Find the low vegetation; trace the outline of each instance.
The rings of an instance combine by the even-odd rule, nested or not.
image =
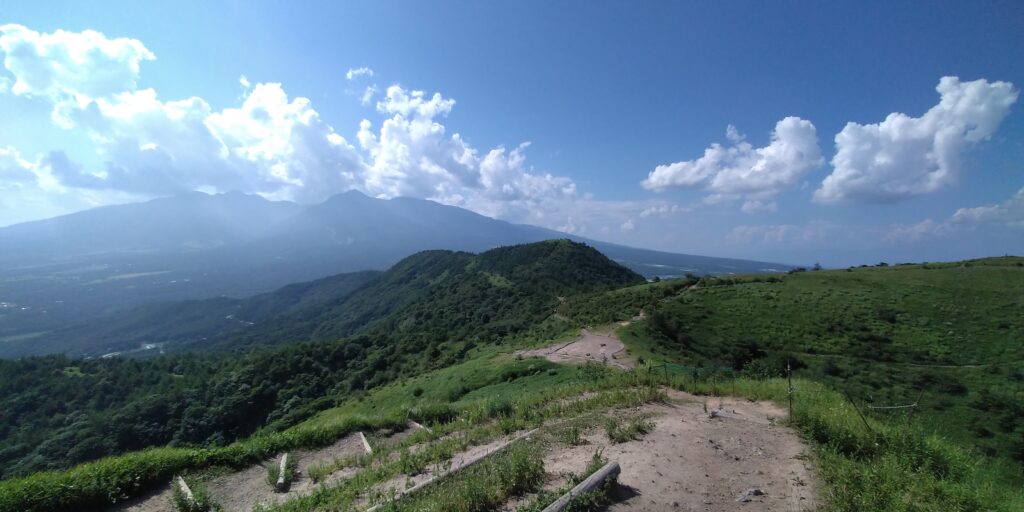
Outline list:
[[[188,496],[178,485],[173,486],[170,500],[171,509],[175,512],[219,512],[222,508],[213,502],[204,483],[196,479],[185,479],[192,497]]]
[[[103,458],[64,470],[45,471],[0,481],[0,512],[78,509],[108,505],[168,481],[174,474],[194,474],[212,467],[243,468],[292,449],[326,445],[354,432],[404,428],[410,418],[431,428],[411,433],[395,444],[381,443],[372,454],[339,459],[308,470],[318,483],[347,466],[362,469],[356,475],[275,507],[274,511],[341,510],[372,500],[397,510],[488,509],[516,495],[539,492],[526,507],[537,507],[553,493],[540,492],[533,444],[516,444],[484,465],[447,477],[422,492],[393,502],[380,484],[425,473],[444,473],[456,453],[547,424],[556,441],[575,446],[585,441],[578,417],[610,417],[603,430],[612,443],[638,439],[654,426],[647,418],[608,410],[664,400],[664,386],[708,397],[728,394],[786,404],[790,396],[785,368],[793,369],[793,415],[788,422],[810,442],[823,482],[825,509],[839,511],[1024,510],[1018,451],[1022,431],[1021,346],[1024,272],[1015,259],[991,259],[958,265],[891,266],[766,276],[670,280],[537,302],[538,311],[490,342],[477,344],[470,334],[441,342],[401,326],[443,326],[462,313],[450,312],[435,324],[425,305],[409,306],[382,323],[401,334],[383,340],[413,344],[386,348],[367,333],[338,342],[301,344],[255,353],[230,362],[195,356],[119,362],[31,359],[0,369],[16,380],[36,376],[87,383],[107,364],[139,373],[159,367],[171,396],[185,397],[200,382],[193,371],[174,373],[173,363],[208,369],[256,397],[259,378],[278,374],[282,389],[272,391],[253,423],[218,442],[204,440]],[[642,310],[645,317],[619,330],[639,368],[625,373],[594,365],[568,366],[510,355],[513,348],[555,338],[576,324],[630,320]],[[231,419],[248,410],[224,398],[209,402]],[[505,277],[515,288],[525,277],[487,264],[480,270]],[[481,273],[475,282],[508,293],[506,283]],[[871,407],[915,403],[914,415]],[[580,511],[600,504],[599,492],[573,505]],[[180,430],[189,416],[175,412],[166,417]],[[284,408],[288,392],[307,400]],[[468,320],[496,327],[497,316]],[[430,353],[431,346],[441,347],[442,361]]]
[[[654,428],[654,423],[639,417],[635,417],[629,420],[626,425],[622,425],[618,418],[610,417],[605,420],[604,427],[605,433],[611,443],[622,443],[638,439],[649,432]]]
[[[607,289],[642,281],[637,275],[586,246],[565,240],[494,249],[480,255],[435,250],[409,257],[338,302],[286,294],[290,303],[325,305],[262,323],[231,339],[210,340],[209,345],[224,349],[259,346],[241,354],[179,355],[140,360],[115,358],[83,360],[54,355],[0,363],[0,477],[24,476],[35,471],[59,469],[114,454],[156,446],[219,447],[262,431],[280,431],[311,415],[394,380],[450,366],[466,360],[474,349],[561,335],[570,324],[546,321],[561,296]],[[505,279],[500,287],[492,284],[496,274]],[[264,346],[291,341],[284,347]],[[312,287],[318,298],[324,291]]]

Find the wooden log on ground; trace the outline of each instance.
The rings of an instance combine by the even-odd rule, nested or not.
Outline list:
[[[617,462],[612,461],[593,473],[586,479],[543,510],[542,512],[560,512],[568,506],[575,497],[598,488],[609,478],[616,478],[620,472],[620,467]]]
[[[363,445],[364,449],[367,454],[371,454],[374,452],[373,451],[366,438],[362,431],[358,433]]]
[[[399,492],[391,501],[396,501],[405,496],[409,495],[437,482],[437,481],[480,462],[489,457],[502,451],[515,442],[528,437],[535,433],[538,429],[535,428],[525,433],[510,440],[496,448],[469,460],[460,463],[453,466],[446,472],[434,476],[412,487]],[[369,508],[364,512],[377,512],[388,503],[382,503]]]
[[[286,472],[288,461],[288,454],[287,452],[282,455],[280,462],[279,469],[279,473],[275,487],[278,492],[285,492],[289,483],[286,478]]]
[[[178,476],[176,480],[177,485],[179,489],[184,495],[186,499],[190,504],[195,505],[195,499],[193,493],[185,481],[182,476]]]

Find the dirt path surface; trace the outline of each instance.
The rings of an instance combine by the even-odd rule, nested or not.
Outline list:
[[[639,440],[612,445],[601,428],[592,428],[586,437],[588,444],[576,447],[558,446],[547,454],[544,463],[549,476],[548,488],[553,488],[564,482],[559,473],[578,472],[585,468],[595,449],[601,448],[606,459],[617,462],[621,465],[620,485],[609,511],[697,511],[701,512],[750,511],[807,511],[818,505],[816,478],[813,473],[811,452],[791,429],[776,425],[774,419],[784,417],[786,412],[769,403],[727,398],[714,398],[708,399],[708,411],[719,411],[713,418],[703,411],[703,398],[672,391],[673,404],[648,405],[635,412],[650,414],[655,428]]]
[[[578,363],[587,361],[610,365],[622,369],[629,369],[635,367],[635,362],[626,355],[624,345],[614,333],[595,333],[583,328],[580,337],[573,340],[545,348],[520,351],[515,354],[527,357],[543,357],[553,362],[560,363]]]

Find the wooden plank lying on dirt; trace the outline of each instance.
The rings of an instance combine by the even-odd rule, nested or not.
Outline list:
[[[611,478],[617,478],[620,472],[620,468],[617,462],[612,461],[596,471],[583,481],[546,508],[541,512],[560,512],[568,506],[575,497],[598,488],[607,480]]]
[[[278,478],[276,484],[276,490],[279,492],[283,492],[286,490],[288,483],[286,479],[286,471],[288,460],[288,454],[286,451],[282,456],[280,461],[279,472]]]
[[[362,442],[364,449],[367,454],[371,454],[374,452],[373,451],[366,438],[364,434],[360,430],[359,435],[359,436]]]
[[[496,448],[471,459],[467,460],[452,467],[447,471],[434,476],[420,483],[397,494],[391,501],[397,501],[403,497],[416,492],[448,476],[465,469],[489,457],[502,451],[515,442],[528,437],[535,433],[538,429],[535,428],[508,441]],[[386,502],[369,508],[364,512],[376,512],[389,503]]]
[[[176,480],[178,486],[181,491],[184,495],[189,504],[195,504],[195,499],[193,493],[185,481],[182,476],[178,476]]]
[[[415,421],[411,420],[410,419],[410,423],[415,427],[420,429],[425,430],[430,433],[434,433],[433,432],[430,428],[426,427]]]

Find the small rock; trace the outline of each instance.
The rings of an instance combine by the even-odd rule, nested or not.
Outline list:
[[[765,494],[759,489],[755,488],[751,488],[739,494],[736,500],[738,502],[748,502],[752,501],[753,497],[759,496],[763,496]]]

